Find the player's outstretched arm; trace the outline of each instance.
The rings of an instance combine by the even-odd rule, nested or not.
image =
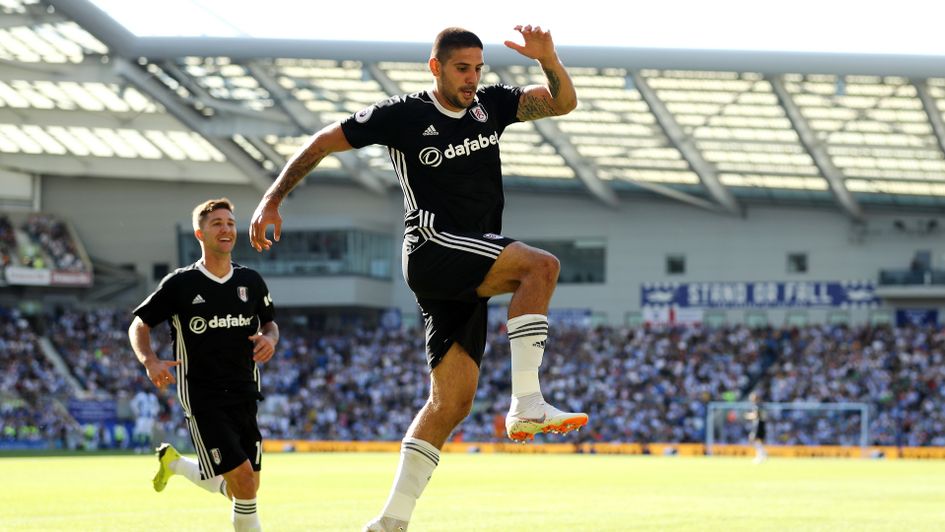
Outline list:
[[[511,41],[505,41],[505,45],[526,57],[537,60],[544,71],[547,81],[547,85],[531,85],[526,87],[519,103],[517,118],[523,121],[534,120],[545,117],[565,115],[577,107],[577,95],[570,76],[557,55],[550,31],[544,31],[538,26],[515,26],[515,29],[524,37],[524,45]]]
[[[270,249],[272,242],[265,237],[268,226],[272,225],[274,229],[273,237],[276,242],[280,239],[282,219],[278,209],[282,201],[288,196],[289,192],[329,154],[352,149],[345,136],[339,123],[335,122],[314,134],[305,145],[296,152],[283,168],[278,177],[263,196],[254,212],[249,229],[250,243],[259,252]]]

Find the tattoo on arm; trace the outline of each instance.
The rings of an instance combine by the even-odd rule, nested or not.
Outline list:
[[[548,87],[551,94],[553,98],[557,98],[560,92],[561,84],[560,78],[558,76],[555,72],[551,70],[545,69],[544,72],[546,76],[548,83]]]
[[[276,181],[271,188],[268,195],[279,200],[284,200],[300,181],[305,178],[310,171],[316,167],[327,154],[326,150],[305,150],[294,160],[283,174]]]
[[[552,99],[550,100],[546,97],[524,94],[519,104],[518,119],[525,121],[534,120],[559,114],[555,108],[553,100],[557,99],[561,91],[562,82],[560,76],[554,71],[550,69],[543,69],[547,79],[547,86]]]
[[[551,104],[547,99],[526,94],[521,97],[518,113],[518,118],[523,121],[535,120],[541,118],[556,115],[555,111]]]

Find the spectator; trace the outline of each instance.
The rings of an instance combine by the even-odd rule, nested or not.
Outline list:
[[[756,375],[763,375],[754,388],[770,402],[863,402],[870,405],[870,444],[914,446],[945,445],[945,330],[933,327],[851,327],[818,325],[768,330],[735,325],[722,327],[615,328],[558,327],[546,354],[555,372],[545,392],[575,409],[591,413],[588,431],[596,441],[635,442],[704,442],[706,405],[730,395],[738,398]],[[266,439],[365,440],[397,441],[426,396],[428,383],[421,336],[414,331],[391,331],[356,327],[342,331],[318,331],[285,325],[279,354],[263,374],[263,387],[269,391],[259,410],[260,429]],[[103,398],[117,398],[120,390],[137,390],[139,372],[122,337],[127,326],[127,309],[100,309],[86,312],[60,311],[49,316],[48,334],[82,386]],[[46,396],[68,398],[68,387],[38,350],[36,336],[26,320],[13,311],[0,309],[0,389],[26,397]],[[770,414],[767,433],[771,444],[859,444],[859,416],[848,414],[829,416],[785,411]],[[460,427],[464,441],[500,441],[492,414],[508,409],[509,364],[485,363],[472,414]],[[43,418],[45,409],[27,401],[16,409],[0,410],[5,429],[31,423],[50,441],[59,441],[60,422]],[[155,425],[156,437],[187,440],[176,396],[166,393],[159,395],[161,409]],[[743,421],[725,423],[716,441],[747,442],[748,428]],[[505,361],[509,355],[504,341],[489,342],[483,356]],[[160,335],[162,357],[168,357],[167,333]],[[580,374],[590,378],[568,378]]]

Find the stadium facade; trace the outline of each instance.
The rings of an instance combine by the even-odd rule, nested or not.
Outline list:
[[[560,318],[621,325],[652,321],[702,321],[710,323],[938,322],[945,307],[945,252],[941,211],[945,197],[945,84],[937,58],[561,48],[582,102],[577,111],[547,124],[513,125],[503,138],[503,160],[508,188],[505,233],[556,250],[564,266],[553,305]],[[139,299],[169,270],[190,260],[188,209],[205,197],[225,195],[235,200],[243,229],[259,196],[295,149],[315,130],[391,94],[426,89],[431,82],[422,62],[426,48],[407,44],[137,38],[87,1],[5,2],[0,49],[0,149],[3,153],[1,205],[14,219],[31,210],[51,213],[70,224],[95,272],[94,286],[54,293],[86,302],[126,303]],[[242,256],[267,275],[275,300],[287,307],[395,312],[407,324],[416,323],[415,305],[399,274],[402,199],[384,150],[367,149],[328,158],[293,194],[282,210],[295,246],[276,247],[271,257]],[[529,83],[542,80],[540,72],[490,47],[486,56],[496,58],[483,82]],[[53,290],[20,285],[8,275],[7,296],[45,299]],[[120,290],[107,290],[118,270],[134,273]]]

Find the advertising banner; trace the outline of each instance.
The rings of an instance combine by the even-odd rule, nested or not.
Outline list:
[[[15,266],[9,266],[4,269],[5,281],[11,285],[34,286],[92,286],[92,274],[88,272],[74,272],[70,271],[30,268]]]
[[[873,282],[864,281],[793,281],[787,282],[751,281],[734,281],[730,282],[656,283],[645,283],[641,288],[641,303],[642,307],[659,306],[672,306],[679,309],[692,308],[798,308],[825,307],[844,308],[877,306],[879,302]]]

